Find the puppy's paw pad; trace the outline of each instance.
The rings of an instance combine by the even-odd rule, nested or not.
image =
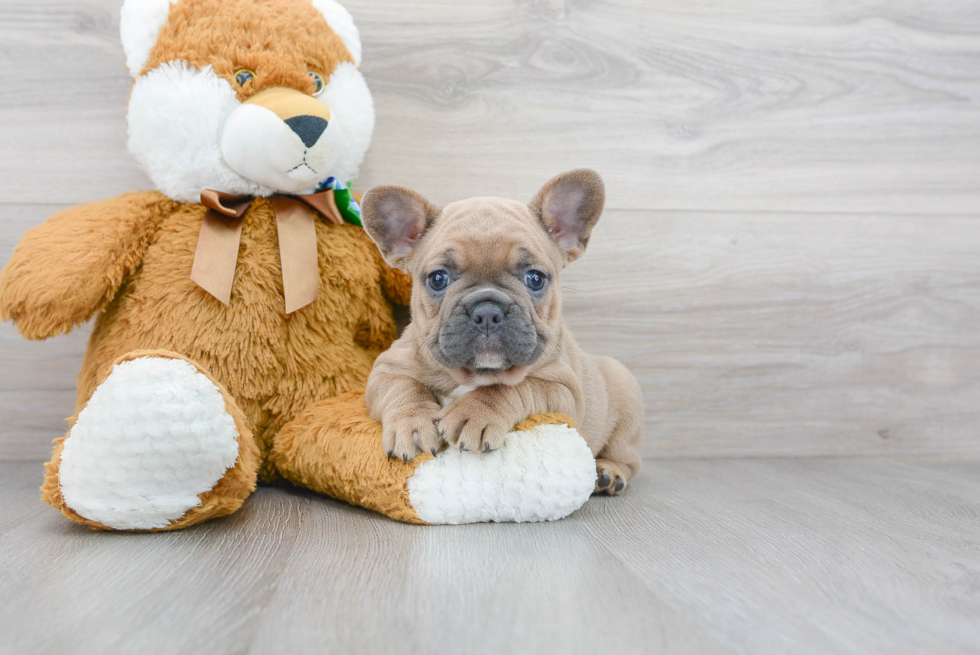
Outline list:
[[[604,459],[600,459],[596,461],[597,478],[594,493],[603,493],[609,495],[617,495],[623,492],[628,485],[629,475],[629,469],[623,465]]]

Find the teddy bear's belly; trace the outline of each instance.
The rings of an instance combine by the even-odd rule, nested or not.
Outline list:
[[[189,280],[203,207],[187,204],[165,222],[146,251],[142,269],[130,279],[97,322],[79,379],[79,410],[118,357],[135,350],[170,350],[193,360],[225,386],[244,411],[261,444],[298,412],[315,401],[363,387],[375,357],[395,336],[390,306],[381,295],[380,281],[370,243],[353,231],[361,228],[318,223],[320,294],[314,303],[290,315],[285,314],[278,248],[274,220],[266,205],[255,206],[246,216],[230,305],[226,306]],[[372,328],[383,333],[383,339],[365,344],[362,334]]]

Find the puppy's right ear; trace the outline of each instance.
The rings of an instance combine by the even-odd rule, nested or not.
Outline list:
[[[368,189],[361,202],[363,225],[369,236],[375,241],[388,263],[393,267],[402,268],[425,231],[439,215],[440,210],[414,191],[405,187],[391,186],[379,186]]]
[[[529,209],[537,215],[546,230],[566,256],[568,262],[574,261],[583,253],[588,243],[592,229],[602,213],[605,197],[604,183],[597,172],[587,169],[577,169],[560,174],[546,183],[529,205]]]

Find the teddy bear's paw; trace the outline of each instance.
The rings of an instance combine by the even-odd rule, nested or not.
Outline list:
[[[486,453],[447,448],[434,458],[421,463],[407,482],[410,502],[422,520],[431,524],[458,524],[482,522],[530,522],[562,519],[582,506],[592,494],[596,480],[595,460],[585,441],[577,431],[565,425],[543,424],[527,430],[509,432],[501,449]]]
[[[81,411],[64,444],[59,470],[61,492],[65,505],[82,517],[115,529],[141,530],[166,527],[202,502],[198,495],[211,490],[234,464],[239,454],[238,431],[219,388],[188,361],[158,357],[143,357],[118,363]]]

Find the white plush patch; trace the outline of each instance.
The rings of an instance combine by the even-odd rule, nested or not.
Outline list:
[[[349,12],[335,0],[312,0],[312,4],[320,11],[333,31],[341,38],[354,60],[356,66],[360,67],[361,61],[362,49],[359,32]]]
[[[106,380],[95,391],[64,443],[59,474],[62,495],[67,506],[83,517],[116,529],[145,529],[165,527],[201,503],[198,494],[211,490],[238,458],[238,432],[219,389],[188,361],[163,358],[141,358],[117,364]]]
[[[329,176],[329,171],[333,170],[339,148],[337,127],[331,123],[312,146],[307,147],[300,138],[286,123],[270,110],[257,105],[243,104],[234,110],[226,121],[221,140],[221,151],[225,162],[237,173],[266,187],[289,193],[296,193],[310,188]]]
[[[202,189],[213,189],[239,195],[270,195],[276,191],[250,181],[231,169],[222,158],[220,140],[225,121],[240,104],[228,82],[214,74],[210,67],[198,71],[180,60],[159,66],[137,79],[132,89],[128,113],[129,149],[143,167],[158,190],[178,202],[199,202]]]
[[[136,79],[148,60],[149,54],[156,42],[161,29],[168,19],[170,7],[176,0],[126,0],[120,11],[120,36],[126,59],[126,64],[131,76]]]
[[[407,483],[411,503],[423,521],[432,524],[460,524],[482,522],[526,522],[556,520],[566,517],[584,504],[593,492],[596,480],[595,460],[585,441],[577,431],[565,425],[540,425],[529,431],[512,432],[507,436],[503,447],[491,453],[462,452],[454,448],[446,448],[433,459],[421,463]]]
[[[330,125],[315,145],[307,149],[288,127],[270,112],[259,107],[240,104],[230,83],[214,74],[210,67],[198,71],[181,61],[163,64],[137,79],[132,89],[128,115],[130,152],[138,159],[157,189],[178,202],[199,202],[202,189],[211,189],[237,195],[270,196],[278,192],[292,193],[312,191],[316,184],[331,175],[344,182],[355,178],[371,139],[374,125],[373,101],[362,75],[350,62],[338,65],[318,99],[331,109]]]

